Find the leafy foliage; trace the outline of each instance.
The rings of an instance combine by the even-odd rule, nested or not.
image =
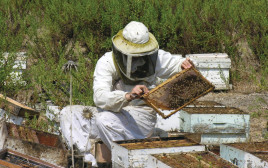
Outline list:
[[[268,16],[268,5],[266,0],[253,1],[243,0],[224,0],[217,1],[209,0],[205,1],[201,0],[192,1],[172,0],[161,1],[145,0],[126,1],[122,0],[99,0],[95,1],[81,0],[74,1],[66,0],[37,0],[33,1],[23,0],[1,0],[0,5],[0,52],[8,52],[27,51],[29,65],[24,77],[28,84],[26,89],[35,89],[31,101],[41,101],[49,99],[62,106],[68,105],[69,87],[69,76],[63,73],[61,68],[69,59],[79,63],[78,72],[73,72],[74,103],[93,105],[92,94],[92,78],[96,61],[107,51],[111,50],[111,38],[130,21],[135,20],[143,22],[156,37],[161,48],[173,53],[189,54],[199,53],[225,52],[232,58],[232,66],[231,79],[233,83],[247,79],[243,78],[249,74],[260,90],[268,90],[268,61],[267,57],[268,43]],[[241,40],[246,41],[252,54],[246,57],[239,44]],[[9,73],[8,68],[2,70],[0,81],[1,88]],[[248,60],[254,60],[254,64],[250,65]]]

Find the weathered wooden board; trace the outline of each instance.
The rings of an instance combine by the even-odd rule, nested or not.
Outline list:
[[[1,94],[0,95],[0,108],[4,109],[4,110],[9,112],[16,116],[25,117],[25,115],[27,112],[29,116],[33,116],[35,115],[39,116],[39,113],[35,110],[27,106],[12,99]]]

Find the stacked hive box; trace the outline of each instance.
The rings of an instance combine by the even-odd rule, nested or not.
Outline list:
[[[173,153],[183,152],[198,151],[205,151],[205,147],[194,142],[184,137],[177,137],[175,138],[168,138],[156,139],[140,140],[118,141],[112,143],[112,166],[115,168],[121,168],[132,167],[139,168],[146,167],[148,158],[150,154]]]
[[[16,58],[14,63],[13,70],[10,75],[11,75],[12,81],[13,83],[17,83],[25,85],[26,84],[25,81],[22,80],[22,75],[23,71],[27,68],[27,60],[26,53],[24,52],[17,52],[19,53],[15,53]],[[4,53],[4,58],[7,59],[8,59],[8,58],[10,54],[11,53]]]
[[[189,58],[195,63],[195,64],[200,73],[215,86],[215,90],[227,90],[232,88],[232,86],[229,82],[229,73],[231,65],[231,61],[227,54],[223,53],[213,53],[209,54],[190,54],[185,56]],[[167,119],[164,119],[160,116],[157,117],[156,129],[155,130],[154,135],[163,137],[168,135],[171,132],[177,132],[181,130],[182,131],[181,127],[180,126],[182,121],[180,118],[180,113],[178,112],[171,117]],[[177,57],[182,57],[182,55],[175,54],[172,56]],[[161,112],[165,113],[169,114],[171,112],[166,110]],[[166,80],[164,79],[159,79],[159,83],[160,83]]]
[[[225,143],[246,142],[249,138],[250,119],[250,115],[238,109],[234,108],[226,107],[218,103],[210,101],[196,101],[184,108],[174,115],[167,119],[162,119],[159,115],[157,122],[154,135],[162,137],[168,136],[175,132],[188,133],[195,134],[191,137],[197,138],[201,144],[218,144]]]
[[[249,138],[249,125],[250,115],[238,109],[234,108],[220,106],[219,104],[211,102],[207,102],[202,105],[197,105],[194,107],[189,106],[180,111],[180,117],[181,121],[180,126],[182,132],[200,134],[201,137],[200,142],[202,144],[220,144],[225,143],[246,142]]]
[[[26,156],[33,157],[50,163],[56,165],[60,167],[66,167],[67,165],[67,151],[64,145],[61,140],[60,136],[40,131],[34,130],[30,128],[9,123],[6,123],[5,140],[4,148],[2,149],[6,149],[14,151],[22,154]]]
[[[229,73],[231,66],[231,61],[227,54],[223,53],[212,53],[210,54],[192,54],[186,55],[186,58],[189,58],[195,62],[197,68],[205,78],[207,78],[211,83],[215,85],[215,90],[228,90],[232,88],[232,86],[229,82]]]

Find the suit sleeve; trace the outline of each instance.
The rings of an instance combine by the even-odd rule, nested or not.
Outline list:
[[[182,62],[186,59],[181,56],[177,55],[176,56],[172,56],[169,52],[166,52],[162,50],[159,50],[158,59],[157,58],[156,69],[156,76],[163,79],[166,79],[174,75],[182,70],[181,68]]]
[[[94,75],[93,89],[94,93],[93,98],[94,96],[94,102],[96,106],[102,108],[102,109],[111,111],[116,112],[120,112],[121,109],[127,105],[128,105],[128,102],[125,97],[126,92],[119,90],[112,91],[114,78],[116,71],[113,62],[112,58],[106,55],[100,58],[95,68]]]

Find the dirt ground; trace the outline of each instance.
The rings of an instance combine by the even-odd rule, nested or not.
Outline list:
[[[268,93],[251,93],[243,94],[245,93],[225,92],[215,92],[207,94],[203,97],[199,98],[199,100],[208,101],[214,101],[222,104],[228,107],[234,107],[242,110],[249,113],[250,115],[250,141],[253,142],[257,142],[261,141],[268,140]]]

